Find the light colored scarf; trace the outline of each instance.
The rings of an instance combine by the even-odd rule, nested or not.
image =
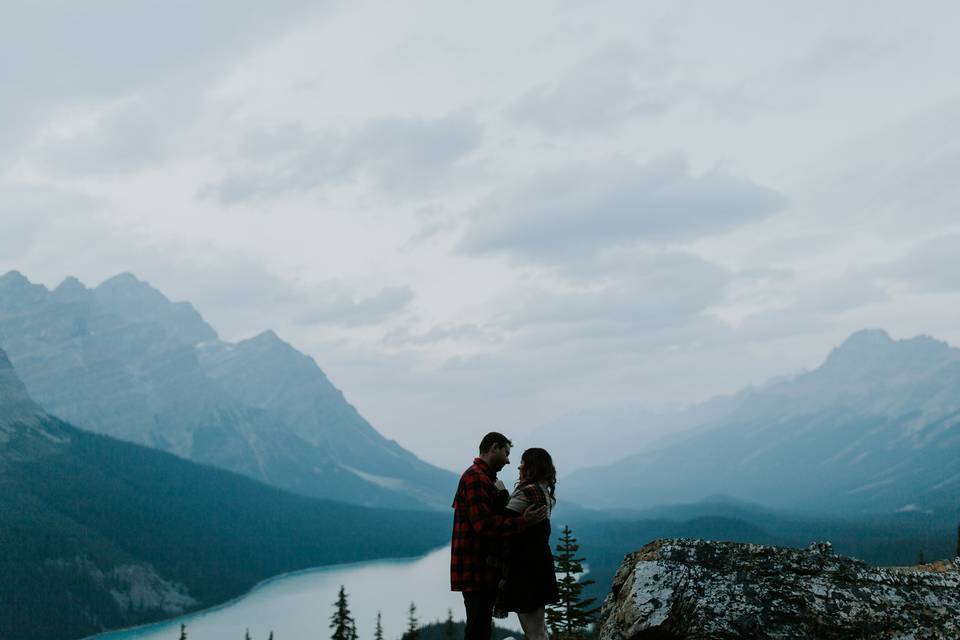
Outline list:
[[[546,482],[540,482],[535,484],[525,483],[516,487],[509,500],[507,508],[515,512],[522,514],[529,507],[534,504],[545,504],[548,510],[547,517],[549,518],[555,501],[550,499],[549,487]],[[542,497],[538,500],[532,500],[528,492],[530,488],[534,488],[538,490]]]

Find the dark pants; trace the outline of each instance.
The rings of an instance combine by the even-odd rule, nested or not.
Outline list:
[[[466,623],[464,635],[464,640],[491,640],[492,632],[493,610],[497,595],[497,590],[485,590],[481,591],[466,591],[462,593],[466,611]]]

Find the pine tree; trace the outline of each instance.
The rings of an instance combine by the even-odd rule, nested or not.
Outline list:
[[[591,608],[594,598],[582,599],[582,592],[585,586],[593,584],[592,580],[579,581],[578,576],[583,573],[583,562],[585,558],[575,556],[580,547],[568,526],[564,526],[556,548],[558,553],[554,555],[555,566],[558,576],[559,602],[553,605],[549,605],[546,611],[547,622],[551,636],[556,640],[583,640],[588,634],[588,630],[598,608]]]
[[[382,616],[380,611],[377,612],[377,617],[374,636],[374,640],[384,640],[383,630],[382,625]]]
[[[957,532],[956,554],[956,557],[960,557],[960,525],[958,525]]]
[[[180,636],[179,640],[187,640],[186,626],[185,624],[181,624]]]
[[[922,549],[918,552],[917,565],[921,565],[925,564],[925,556],[923,551]]]
[[[269,634],[268,640],[274,640],[274,632],[271,630]]]
[[[351,617],[344,585],[341,585],[337,600],[333,605],[335,607],[335,611],[331,618],[330,628],[333,632],[331,636],[331,640],[357,640],[357,633],[354,619]]]
[[[251,635],[250,637],[249,629],[246,629],[245,634],[245,640],[251,640]]]
[[[408,611],[408,627],[405,633],[402,635],[401,640],[419,640],[419,622],[416,616],[416,605],[411,601]]]
[[[445,640],[455,640],[456,633],[456,629],[455,624],[453,618],[452,609],[448,609],[448,616],[446,620],[444,629],[445,635]]]

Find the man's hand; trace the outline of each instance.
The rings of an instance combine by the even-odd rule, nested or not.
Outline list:
[[[547,518],[547,508],[544,504],[539,506],[530,506],[524,511],[523,516],[525,523],[529,525],[536,524]]]

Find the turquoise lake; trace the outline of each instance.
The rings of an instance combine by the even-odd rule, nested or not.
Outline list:
[[[445,546],[418,558],[381,560],[316,568],[275,577],[262,583],[247,594],[226,604],[147,626],[92,636],[97,640],[178,640],[181,623],[186,624],[189,640],[243,640],[245,632],[249,629],[252,640],[266,640],[271,630],[276,640],[316,640],[329,637],[329,620],[340,585],[345,586],[360,638],[372,638],[377,612],[382,613],[385,636],[388,640],[399,638],[405,629],[409,604],[415,602],[419,621],[426,622],[446,619],[448,609],[452,610],[456,620],[464,619],[461,594],[449,591],[449,547]],[[499,625],[520,630],[515,614],[506,620],[497,621]]]

